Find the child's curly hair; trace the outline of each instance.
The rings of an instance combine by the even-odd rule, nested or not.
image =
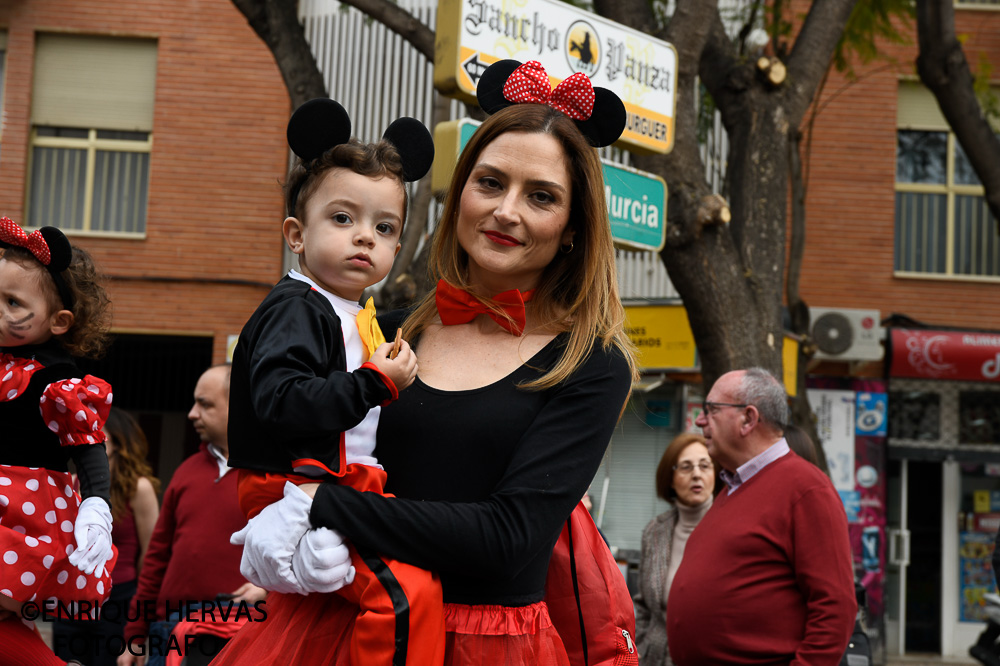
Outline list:
[[[86,250],[73,245],[70,264],[62,276],[73,297],[73,307],[74,323],[67,332],[57,337],[70,354],[81,357],[97,358],[103,355],[107,345],[112,318],[111,303],[103,284],[103,278],[91,256]],[[24,267],[33,267],[39,271],[41,284],[49,305],[54,311],[65,309],[53,279],[46,268],[27,249],[14,246],[5,249],[1,256],[5,259],[16,262]]]
[[[376,143],[364,143],[353,137],[348,143],[338,144],[307,164],[298,159],[284,186],[284,192],[287,216],[294,217],[304,221],[304,212],[306,204],[327,172],[332,169],[339,167],[348,169],[360,175],[374,178],[389,177],[398,181],[403,191],[403,220],[405,220],[408,204],[407,190],[404,185],[402,161],[396,148],[391,142],[383,139]]]

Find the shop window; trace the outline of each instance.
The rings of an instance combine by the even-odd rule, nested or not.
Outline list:
[[[889,411],[888,434],[890,438],[922,441],[937,441],[941,439],[940,428],[940,397],[938,393],[921,391],[891,392],[888,399]]]
[[[149,181],[157,44],[150,40],[67,35],[38,34],[32,105],[32,123],[26,220],[29,226],[51,225],[74,231],[136,235],[145,234]]]
[[[970,444],[994,444],[1000,446],[1000,392],[984,392],[962,391],[959,396],[959,442]]]
[[[997,223],[988,210],[982,185],[958,142],[941,115],[935,99],[927,89],[917,84],[903,83],[899,87],[895,211],[895,271],[906,274],[953,276],[1000,277],[1000,241],[995,232]]]

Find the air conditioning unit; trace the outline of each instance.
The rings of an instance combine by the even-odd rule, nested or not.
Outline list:
[[[880,312],[876,310],[810,307],[810,316],[811,320],[810,335],[818,348],[814,358],[845,361],[882,360],[885,350],[881,342],[885,334],[880,324]]]

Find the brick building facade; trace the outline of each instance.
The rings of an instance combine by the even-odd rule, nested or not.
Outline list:
[[[883,51],[897,62],[880,61],[856,68],[857,79],[851,82],[833,72],[820,97],[813,138],[807,205],[807,241],[801,285],[802,296],[810,305],[879,309],[883,315],[899,313],[930,324],[1000,330],[1000,271],[990,278],[899,277],[894,270],[894,238],[898,102],[900,82],[915,81],[916,33],[913,27],[910,46],[886,46]],[[975,68],[981,56],[1000,68],[1000,12],[995,8],[960,8],[956,13],[956,32],[964,37],[964,49],[971,66]]]
[[[84,3],[61,0],[36,0],[0,4],[0,28],[7,30],[0,169],[0,211],[18,221],[24,220],[29,155],[36,37],[39,33],[73,33],[111,38],[138,37],[156,41],[155,91],[146,232],[129,236],[97,233],[71,234],[72,241],[87,248],[111,278],[115,330],[204,335],[213,337],[212,361],[225,359],[226,336],[237,332],[281,272],[280,224],[282,207],[279,184],[288,162],[284,133],[290,103],[273,57],[229,0],[181,3],[146,0],[126,3],[96,0]]]
[[[801,296],[813,308],[877,310],[886,325],[884,361],[812,363],[810,385],[814,410],[846,401],[839,415],[850,429],[837,447],[835,434],[823,444],[829,459],[847,468],[842,480],[831,464],[832,478],[844,498],[851,524],[856,573],[869,590],[871,634],[879,662],[884,655],[927,653],[956,657],[965,655],[983,627],[983,592],[996,591],[989,559],[1000,509],[989,501],[1000,486],[1000,334],[1000,227],[986,212],[980,187],[932,96],[916,77],[916,26],[911,27],[909,45],[882,45],[888,58],[857,67],[854,81],[832,72],[817,104],[807,194],[807,241],[801,281]],[[1000,62],[1000,12],[994,3],[956,3],[956,30],[974,72],[982,62],[992,63],[994,90],[1000,92],[995,71]],[[837,418],[837,407],[819,415],[821,431]]]
[[[25,0],[0,4],[0,85],[3,123],[0,127],[0,213],[30,227],[52,224],[65,228],[72,242],[90,251],[107,277],[114,308],[113,332],[118,338],[98,367],[116,386],[116,403],[138,415],[149,437],[153,462],[165,476],[198,441],[185,421],[197,375],[210,364],[225,361],[228,336],[235,335],[282,271],[282,243],[280,231],[283,207],[279,186],[289,163],[284,128],[291,107],[274,58],[230,0],[204,0],[180,3],[161,0],[111,1]]]

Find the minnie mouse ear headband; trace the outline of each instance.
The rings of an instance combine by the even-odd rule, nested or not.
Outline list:
[[[593,87],[588,77],[582,72],[575,73],[552,89],[549,78],[539,61],[530,61],[523,64],[515,60],[508,59],[499,61],[489,66],[481,75],[477,88],[477,96],[480,107],[489,115],[517,103],[535,103],[544,104],[562,112],[576,122],[578,128],[594,147],[608,146],[618,140],[625,127],[627,116],[624,104],[614,92],[605,88]]]
[[[1,217],[0,222],[0,247],[20,247],[29,251],[51,274],[61,300],[66,309],[72,310],[74,303],[72,294],[61,273],[68,268],[72,258],[72,246],[61,230],[55,227],[47,226],[28,234],[17,224],[7,217]]]
[[[351,135],[351,121],[345,109],[333,99],[316,98],[301,105],[291,116],[286,133],[289,147],[302,161],[307,171],[313,161],[335,146],[349,142]],[[434,157],[434,144],[430,133],[420,121],[409,117],[401,117],[391,123],[381,138],[393,144],[400,156],[403,168],[403,179],[407,182],[416,181],[423,177],[430,168]],[[293,208],[298,195],[297,191],[292,198]]]

